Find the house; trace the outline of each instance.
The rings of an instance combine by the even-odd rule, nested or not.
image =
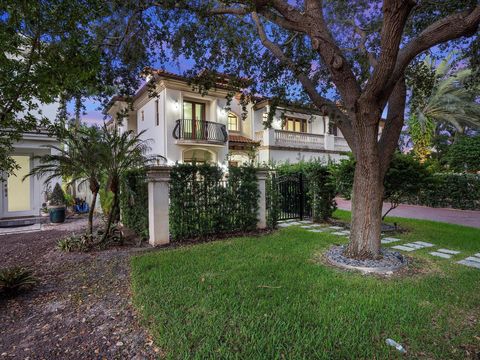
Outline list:
[[[206,96],[194,91],[186,78],[163,70],[157,70],[152,78],[134,95],[131,107],[123,97],[113,97],[106,110],[112,119],[108,125],[121,132],[131,130],[137,133],[144,131],[143,138],[152,140],[150,144],[152,155],[158,155],[166,159],[168,163],[209,162],[225,165],[239,165],[253,161],[258,164],[306,161],[317,159],[324,161],[338,161],[350,149],[340,132],[330,125],[328,117],[323,116],[312,108],[287,105],[277,105],[271,128],[265,129],[264,123],[272,106],[270,99],[257,100],[243,109],[238,96],[234,96],[229,105],[226,100],[229,90],[221,80]],[[151,97],[151,89],[155,90],[155,96]]]
[[[2,185],[0,207],[0,227],[30,224],[36,222],[40,222],[40,213],[43,203],[46,202],[46,190],[44,182],[45,179],[32,176],[23,180],[24,176],[30,172],[38,164],[38,160],[33,157],[50,153],[55,150],[45,146],[50,145],[59,145],[58,142],[44,131],[24,133],[20,141],[14,144],[14,151],[12,156],[18,166],[14,173],[2,181]]]

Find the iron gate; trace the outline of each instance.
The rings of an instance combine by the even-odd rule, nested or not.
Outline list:
[[[278,195],[278,220],[297,219],[303,220],[305,218],[310,218],[312,214],[311,204],[308,195],[308,181],[302,173],[297,174],[287,175],[274,178],[275,189]]]

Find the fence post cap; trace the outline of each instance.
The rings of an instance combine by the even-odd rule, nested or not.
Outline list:
[[[147,179],[149,182],[168,181],[170,180],[170,172],[172,168],[171,166],[151,166],[147,168]]]
[[[269,171],[269,169],[265,168],[259,168],[255,170],[258,178],[263,180],[267,178]]]

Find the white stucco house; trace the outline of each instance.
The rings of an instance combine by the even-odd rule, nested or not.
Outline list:
[[[27,174],[38,164],[38,160],[33,157],[40,156],[54,151],[45,145],[58,145],[58,142],[44,131],[24,133],[22,139],[14,145],[14,151],[11,155],[19,167],[13,174],[3,179],[1,186],[0,213],[0,226],[8,226],[25,224],[33,222],[39,222],[41,218],[35,219],[40,216],[42,205],[46,200],[45,195],[46,185],[43,178],[33,177],[29,177],[23,180],[23,177]],[[60,184],[62,179],[57,179]]]
[[[314,110],[306,107],[277,106],[271,129],[265,129],[264,122],[272,105],[269,99],[259,100],[248,105],[246,111],[246,119],[242,120],[242,107],[238,97],[234,97],[228,107],[226,98],[228,91],[221,82],[204,96],[193,90],[187,79],[181,76],[158,69],[149,81],[153,83],[156,95],[152,98],[146,84],[134,95],[132,108],[123,97],[114,97],[105,111],[112,117],[108,125],[120,131],[132,130],[137,133],[145,130],[143,137],[151,140],[151,153],[166,158],[169,164],[191,162],[212,162],[224,165],[239,165],[254,160],[257,164],[288,162],[292,163],[317,159],[325,161],[337,161],[350,150],[340,131],[335,129],[331,131],[328,117],[322,116]],[[123,110],[128,114],[120,121],[115,120]]]

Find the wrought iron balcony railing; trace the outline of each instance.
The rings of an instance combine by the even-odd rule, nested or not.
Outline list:
[[[178,140],[195,142],[218,143],[223,144],[227,142],[228,136],[225,124],[201,120],[185,119],[177,119],[173,133],[173,137]]]

